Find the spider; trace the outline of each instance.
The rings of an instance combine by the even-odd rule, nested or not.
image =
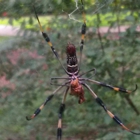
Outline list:
[[[82,76],[87,74],[88,73],[93,72],[94,74],[96,73],[96,69],[94,68],[88,71],[79,74],[80,70],[81,59],[82,57],[82,52],[84,45],[85,36],[86,32],[86,20],[84,15],[83,18],[83,22],[81,30],[81,34],[80,51],[80,55],[79,64],[78,62],[76,54],[76,49],[75,45],[69,42],[67,45],[66,49],[67,59],[67,68],[64,67],[55,48],[49,38],[48,34],[43,31],[42,27],[37,14],[35,7],[33,6],[34,7],[35,15],[39,25],[43,37],[46,41],[47,42],[56,58],[59,62],[65,72],[65,73],[69,76],[64,78],[60,77],[57,77],[51,78],[51,81],[56,80],[62,79],[66,80],[63,84],[59,85],[59,86],[52,94],[47,97],[45,101],[34,113],[34,114],[29,117],[26,116],[26,120],[30,120],[36,117],[41,111],[44,107],[54,96],[61,88],[66,87],[66,89],[64,93],[62,102],[59,109],[57,133],[57,140],[61,140],[62,134],[62,118],[65,108],[65,103],[68,91],[70,90],[70,95],[76,96],[78,99],[78,103],[81,104],[85,101],[84,92],[84,87],[89,91],[97,103],[99,105],[100,105],[111,118],[124,129],[134,134],[139,135],[140,135],[140,133],[137,133],[132,131],[124,125],[120,119],[110,111],[109,111],[104,103],[96,94],[90,87],[87,83],[88,82],[90,82],[94,84],[109,88],[115,91],[118,91],[126,93],[131,93],[135,91],[136,91],[137,87],[132,91],[122,88],[117,87],[101,82],[97,81],[87,78],[82,78]],[[82,3],[82,7],[83,5],[83,4],[82,0],[81,1]]]

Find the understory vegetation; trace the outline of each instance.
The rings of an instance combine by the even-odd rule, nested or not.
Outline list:
[[[34,4],[45,32],[47,32],[51,39],[51,41],[58,52],[60,58],[65,67],[67,62],[66,53],[66,47],[68,42],[75,44],[77,51],[77,56],[79,60],[80,48],[80,41],[81,37],[80,30],[83,23],[82,15],[83,11],[80,0],[77,3],[79,8],[76,12],[72,14],[73,20],[67,15],[76,9],[76,4],[74,0],[66,1],[57,0],[51,1],[44,0],[40,1],[35,1],[31,0],[27,1],[23,0],[16,1],[6,0],[0,0],[0,24],[18,26],[22,27],[17,36],[7,37],[0,36],[0,123],[0,139],[5,140],[52,140],[56,139],[58,115],[58,110],[61,103],[65,88],[58,92],[35,119],[27,122],[26,117],[31,115],[58,86],[50,85],[50,81],[51,77],[66,77],[66,74],[52,52],[50,48],[43,38],[40,32],[39,26],[35,17],[32,5]],[[104,102],[109,110],[119,117],[126,126],[135,132],[140,132],[140,84],[140,34],[139,26],[140,22],[139,17],[140,13],[139,9],[140,1],[136,0],[116,0],[104,4],[106,0],[94,1],[83,0],[85,8],[85,14],[87,25],[87,30],[82,58],[81,68],[81,73],[96,67],[96,74],[87,74],[86,77],[99,81],[130,90],[134,90],[137,83],[138,89],[130,94],[121,92],[117,92],[104,87],[88,83],[93,90]],[[95,101],[89,92],[85,88],[85,95],[86,101],[82,104],[78,104],[78,98],[68,95],[66,101],[66,107],[63,118],[63,140],[139,140],[139,136],[130,133],[124,130],[111,119],[107,114]],[[96,14],[93,13],[97,10]],[[18,35],[22,32],[22,35]]]

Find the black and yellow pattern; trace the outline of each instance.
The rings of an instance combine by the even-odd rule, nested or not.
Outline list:
[[[132,131],[124,125],[120,119],[107,109],[107,108],[104,103],[93,91],[88,85],[84,83],[83,85],[88,89],[98,104],[102,107],[103,107],[103,108],[108,115],[118,124],[124,129],[125,129],[125,130],[137,135],[140,135],[140,133],[137,133]]]
[[[69,88],[70,87],[67,87],[63,97],[63,99],[59,109],[58,116],[59,120],[58,118],[58,122],[57,135],[57,140],[61,140],[62,134],[62,119],[65,108],[65,104],[66,98]]]
[[[36,117],[41,111],[45,106],[53,97],[63,86],[64,85],[60,86],[52,93],[52,94],[48,96],[43,104],[37,109],[36,110],[33,115],[29,117],[27,115],[26,118],[28,120],[30,120]]]
[[[49,101],[53,98],[54,95],[53,94],[49,96],[48,96],[44,103],[37,109],[31,117],[26,116],[26,119],[29,120],[30,120],[36,117],[41,111],[47,103]]]
[[[69,73],[68,72],[63,65],[61,61],[57,52],[52,44],[52,42],[51,42],[49,37],[47,33],[44,32],[39,19],[35,8],[33,5],[33,7],[35,14],[37,20],[40,28],[40,30],[42,33],[42,35],[45,40],[51,48],[52,51],[58,60],[64,70],[68,75]]]
[[[65,109],[65,104],[63,102],[60,106],[59,111],[59,115],[58,113],[59,117],[58,123],[57,134],[57,140],[61,140],[62,134],[62,119],[63,113]]]
[[[137,89],[137,84],[134,90],[127,90],[127,89],[114,86],[101,82],[90,79],[86,78],[80,78],[85,81],[91,82],[98,85],[112,89],[112,90],[126,93],[130,94],[131,93],[135,92]]]

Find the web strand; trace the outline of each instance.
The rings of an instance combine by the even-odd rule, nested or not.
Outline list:
[[[70,19],[78,22],[82,22],[74,18],[74,16],[72,16],[80,7],[78,5],[78,0],[75,0],[76,6],[75,4],[76,9],[75,9],[69,14],[68,15]]]
[[[105,1],[105,3],[100,7],[95,10],[92,14],[94,15],[95,14],[106,5],[110,4],[115,0],[111,0],[107,2],[106,0]],[[96,3],[95,4],[95,5],[99,5],[99,2],[98,2]]]
[[[109,0],[111,1],[104,0],[106,1],[102,4],[100,4],[100,2],[98,0],[94,2],[94,5],[98,7],[97,10],[96,8],[92,14],[93,16],[95,14],[105,6],[112,3],[114,0]],[[78,0],[75,0],[75,6],[76,8],[70,13],[68,15],[71,20],[73,20],[77,22],[83,22],[79,20],[74,17],[73,14],[77,12],[81,7],[81,6],[78,5]],[[82,8],[84,6],[83,3],[83,1],[81,1],[82,4]]]

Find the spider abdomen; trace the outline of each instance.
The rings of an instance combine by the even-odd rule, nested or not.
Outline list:
[[[78,72],[78,63],[77,65],[78,61],[77,63],[76,49],[74,45],[69,43],[68,44],[66,49],[67,57],[67,70],[68,72],[73,73]]]

